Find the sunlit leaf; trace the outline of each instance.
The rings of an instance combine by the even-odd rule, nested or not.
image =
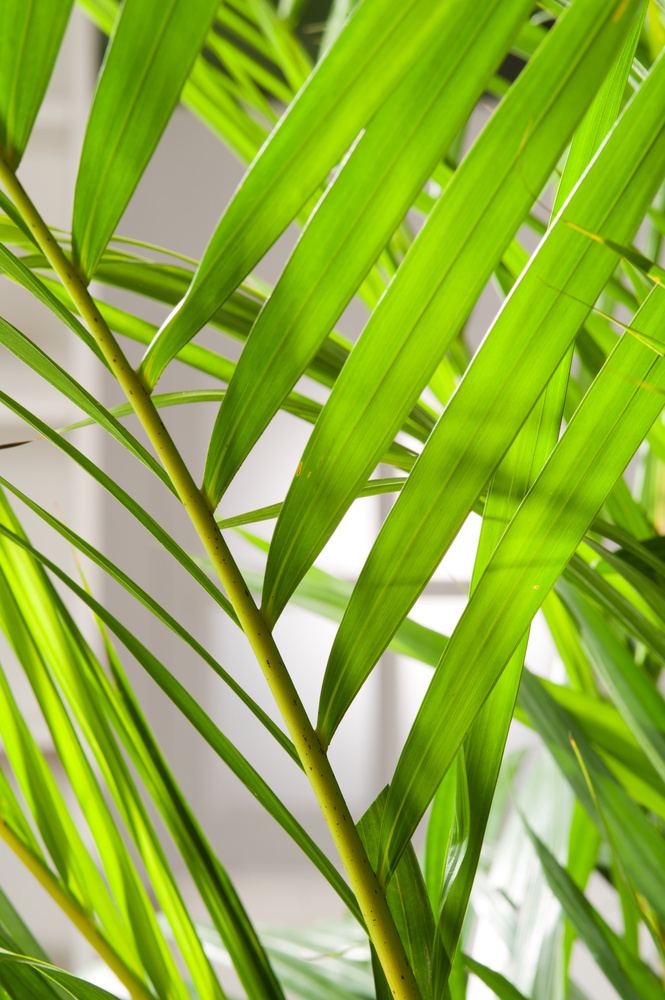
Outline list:
[[[48,84],[72,7],[72,0],[5,0],[0,7],[0,155],[11,169],[16,170],[23,154]]]
[[[263,606],[270,621],[275,622],[298,581],[328,540],[360,486],[369,478],[383,451],[462,326],[491,273],[551,171],[629,27],[630,17],[613,19],[608,4],[574,4],[493,115],[434,208],[381,301],[373,313],[335,387],[303,455],[301,474],[294,478],[275,535],[268,566]],[[319,723],[326,741],[334,729],[324,717],[330,695],[330,674],[339,674],[346,625],[341,629],[326,680]],[[370,584],[384,613],[375,616],[363,609],[362,618],[375,620],[375,626],[366,637],[379,633],[395,601],[394,583],[383,576],[390,598]],[[403,568],[404,594],[412,587],[414,600],[428,577],[416,561],[414,547],[412,565]],[[375,564],[376,548],[359,583],[358,598]],[[450,405],[454,412],[473,369],[472,364]],[[429,546],[433,570],[445,549]],[[461,443],[467,436],[467,418],[453,436]],[[477,468],[483,487],[493,468]],[[430,437],[428,447],[446,434],[437,428]],[[491,397],[502,410],[507,391]],[[366,655],[353,656],[358,673]],[[476,398],[491,402],[484,388]],[[491,363],[496,385],[497,360]],[[537,297],[545,306],[541,288]],[[403,496],[394,510],[404,505]]]
[[[101,256],[175,107],[184,82],[201,47],[217,6],[217,0],[124,0],[99,79],[84,140],[75,192],[73,223],[73,260],[88,280],[94,272]]]
[[[216,229],[185,299],[169,318],[144,357],[140,370],[149,386],[154,386],[166,365],[185,342],[191,339],[250,271],[328,175],[369,120],[419,60],[422,50],[446,16],[446,9],[422,0],[410,0],[396,7],[391,0],[376,0],[359,6],[333,46],[320,63],[244,179]],[[241,253],[229,254],[230,246],[242,247]]]

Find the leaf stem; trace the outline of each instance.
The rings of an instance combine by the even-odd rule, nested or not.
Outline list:
[[[310,721],[265,619],[253,599],[214,518],[214,513],[203,493],[196,485],[188,468],[165,427],[142,379],[132,368],[96,306],[85,285],[53,236],[12,170],[0,158],[0,179],[30,228],[44,253],[66,288],[127,397],[169,476],[232,603],[281,713],[327,824],[359,904],[366,927],[394,996],[400,1000],[420,1000],[416,982],[387,903],[384,889],[376,877],[327,756]]]
[[[43,863],[24,843],[5,821],[0,818],[0,836],[59,906],[126,988],[133,1000],[154,1000],[153,995],[124,962],[86,913],[62,887],[57,879]]]

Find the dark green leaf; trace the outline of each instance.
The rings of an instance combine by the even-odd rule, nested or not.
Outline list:
[[[500,1000],[525,1000],[524,995],[511,983],[501,974],[481,964],[466,954],[463,957],[463,963],[470,973],[474,974],[487,986],[491,989]]]
[[[665,701],[657,688],[645,674],[637,668],[633,658],[592,604],[571,588],[565,587],[566,601],[580,621],[582,640],[589,652],[590,658],[610,697],[656,771],[665,783]]]
[[[582,732],[569,715],[554,702],[538,679],[525,672],[520,691],[520,702],[537,730],[545,741],[556,762],[603,837],[609,836],[625,870],[637,889],[648,901],[662,921],[665,910],[665,844],[660,834],[640,809],[618,785],[588,743]],[[580,767],[580,759],[586,772]]]
[[[39,973],[47,982],[51,981],[59,985],[65,992],[76,1000],[119,1000],[116,996],[103,989],[76,977],[65,971],[38,959],[1,949],[0,954],[0,963],[15,963],[29,966]],[[52,991],[45,990],[44,997],[52,997]]]
[[[662,986],[647,966],[632,956],[620,938],[615,934],[538,837],[526,826],[551,890],[558,899],[580,938],[587,946],[598,965],[624,1000],[656,1000],[662,996]]]
[[[411,847],[403,856],[387,889],[387,901],[416,979],[423,1000],[433,1000],[432,946],[434,934],[434,920],[421,870],[414,851]],[[377,864],[383,814],[387,797],[387,787],[378,796],[357,824],[360,835],[372,867]]]

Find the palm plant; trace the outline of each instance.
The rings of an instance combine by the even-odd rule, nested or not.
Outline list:
[[[279,726],[198,640],[110,557],[39,505],[19,484],[0,477],[0,621],[13,657],[33,689],[58,759],[86,817],[83,835],[12,691],[10,668],[0,672],[0,727],[8,766],[0,774],[0,835],[75,924],[133,1000],[225,997],[216,959],[228,957],[251,1000],[281,1000],[285,989],[309,999],[337,993],[406,999],[465,998],[471,972],[502,998],[522,997],[515,984],[466,953],[470,891],[493,898],[485,836],[533,843],[543,877],[559,901],[556,935],[540,942],[538,975],[524,988],[532,997],[583,995],[567,976],[573,940],[583,941],[621,997],[661,997],[665,938],[665,707],[658,685],[665,656],[665,555],[661,544],[665,301],[658,258],[665,222],[661,199],[665,168],[665,33],[660,3],[643,0],[483,0],[472,7],[463,0],[334,0],[314,55],[302,43],[307,3],[264,0],[80,0],[81,8],[110,36],[80,155],[71,233],[52,229],[20,178],[20,165],[70,14],[72,0],[5,0],[0,11],[0,268],[76,336],[116,387],[111,409],[21,330],[0,318],[2,345],[142,464],[196,530],[198,551],[190,552],[125,488],[3,384],[0,401],[113,497],[190,577],[202,597],[245,632],[282,718]],[[370,942],[366,962],[310,962],[311,953],[340,947],[340,937],[299,936],[307,958],[294,958],[288,934],[259,936],[169,768],[122,666],[128,651],[329,882],[354,918],[343,940]],[[179,680],[85,583],[31,543],[13,508],[31,511],[168,627],[226,684],[312,786],[346,877]],[[198,263],[121,240],[117,225],[180,97],[249,168]],[[388,788],[353,818],[327,753],[336,730],[390,644],[434,669]],[[217,512],[225,492],[281,409],[314,426],[304,452],[293,454],[293,481],[280,503],[223,520]],[[109,993],[52,965],[8,899],[0,899],[0,996],[97,998]],[[317,723],[310,718],[275,639],[274,628],[289,601],[305,601],[340,623],[321,679]],[[450,637],[417,625],[408,615],[470,513],[483,516],[468,605]],[[395,502],[350,593],[313,564],[357,498],[395,493]],[[160,408],[204,401],[217,405],[202,480],[161,419]],[[539,733],[559,771],[542,761],[522,788],[517,760],[490,815],[511,720],[516,716]],[[523,667],[530,624],[541,607],[566,669],[566,683],[542,681]],[[276,518],[262,578],[240,572],[226,539],[233,528]],[[210,927],[195,924],[171,869],[154,814],[158,813],[208,911]],[[160,328],[103,301],[103,286],[118,286],[174,307]],[[273,289],[254,281],[252,272],[292,221],[303,231]],[[544,781],[545,797],[566,785],[571,807],[559,820],[559,857],[545,838],[532,802]],[[475,355],[465,339],[465,323],[489,282],[504,301]],[[597,871],[620,904],[624,930],[613,931],[583,892]],[[333,329],[354,295],[365,303],[370,317],[354,347]],[[180,364],[206,374],[209,388],[156,392],[162,374]],[[240,360],[192,342],[207,323],[243,341]],[[492,116],[463,156],[472,111],[485,93],[496,103]],[[94,649],[78,625],[65,591],[92,611],[102,639]],[[429,815],[424,863],[410,844],[424,816]],[[137,368],[126,359],[127,339],[146,345]],[[639,448],[640,475],[630,488],[622,475]],[[501,808],[511,796],[519,803],[502,835]],[[513,912],[505,937],[521,962]],[[506,56],[520,61],[515,83],[506,81]],[[326,396],[294,390],[304,375]],[[122,423],[128,412],[139,417],[141,437]],[[382,462],[396,475],[371,479]],[[529,254],[529,230],[541,239]]]

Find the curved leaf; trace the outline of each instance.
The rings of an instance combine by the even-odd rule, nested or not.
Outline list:
[[[106,364],[99,348],[95,341],[87,330],[60,299],[50,290],[47,283],[49,279],[43,280],[36,275],[4,245],[0,244],[0,267],[8,276],[21,285],[36,298],[49,308],[63,323],[71,329],[102,362]],[[58,288],[64,290],[58,282]]]
[[[604,144],[512,292],[434,430],[387,519],[360,576],[332,650],[323,685],[319,717],[320,732],[327,744],[350,702],[438,564],[493,471],[505,453],[589,311],[583,301],[594,301],[614,267],[611,252],[566,226],[564,219],[600,215],[613,229],[634,231],[661,181],[665,167],[665,60],[659,61]],[[658,356],[643,345],[650,361]]]
[[[75,265],[86,278],[91,277],[177,103],[180,92],[212,21],[219,0],[124,0],[99,79],[83,144],[75,192],[73,222],[73,257]]]
[[[160,302],[175,304],[186,290],[191,274],[186,268],[143,261],[111,261],[103,258],[95,275],[95,281],[132,291]],[[244,286],[234,292],[210,319],[210,324],[243,340],[248,336],[261,307],[261,299],[253,287]],[[309,366],[307,374],[326,386],[332,386],[348,355],[351,345],[338,334],[332,333],[326,340]],[[106,303],[95,300],[96,304],[112,329],[148,345],[152,341],[157,328],[152,324]],[[198,344],[187,344],[175,355],[180,359],[199,356],[210,359],[209,371],[228,382],[236,365]],[[69,302],[67,294],[58,283],[44,276],[42,280],[65,304]]]
[[[102,553],[62,522],[50,514],[0,475],[0,485],[13,494],[54,530],[97,565],[103,569],[135,599],[154,614],[156,618],[166,625],[208,665],[236,695],[293,760],[300,765],[300,761],[290,740],[274,722],[220,664],[186,629],[141,587]]]
[[[12,952],[6,949],[0,949],[0,963],[27,965],[41,975],[47,982],[51,981],[76,1000],[119,1000],[116,996],[101,988],[69,973],[40,959]],[[45,990],[43,996],[49,998],[54,995],[51,991]],[[41,991],[38,999],[41,1000]]]
[[[467,970],[475,975],[487,986],[491,989],[499,1000],[526,1000],[523,994],[508,980],[502,975],[494,970],[487,967],[467,955],[463,955],[462,959],[464,966]]]
[[[47,87],[69,17],[73,0],[4,0],[0,7],[0,154],[12,171],[18,167]]]
[[[168,475],[160,464],[128,430],[80,384],[27,337],[0,316],[0,344],[8,350],[53,386],[67,398],[91,417],[94,422],[103,428],[151,471],[173,494],[177,493]]]
[[[213,509],[284,398],[300,377],[368,272],[469,113],[503,55],[530,5],[502,0],[484,0],[469,19],[466,3],[447,3],[442,7],[446,14],[427,46],[423,45],[419,62],[369,123],[309,221],[277,285],[256,322],[221,407],[210,441],[203,485]]]
[[[73,580],[58,566],[34,548],[24,539],[0,525],[0,533],[28,552],[53,574],[88,607],[117,637],[217,754],[310,859],[338,894],[353,915],[360,919],[358,907],[352,892],[334,867],[268,785],[219,729],[197,702],[152,653],[113,615]]]
[[[616,852],[626,873],[662,921],[665,910],[665,845],[660,832],[638,806],[616,782],[569,715],[550,698],[539,679],[525,671],[520,692],[520,701],[535,728],[544,739],[557,764],[603,837],[611,839],[611,850]]]
[[[422,49],[446,14],[443,6],[426,0],[408,0],[395,6],[394,0],[369,0],[358,5],[338,39],[319,64],[249,170],[218,225],[185,298],[162,327],[144,357],[140,369],[147,385],[152,388],[171,359],[202,327],[271,246],[321,184],[370,119],[419,60]]]
[[[627,1000],[655,1000],[662,995],[662,986],[647,966],[632,956],[623,941],[615,934],[534,832],[527,825],[527,831],[535,848],[549,886],[561,904],[567,917],[572,923],[580,938],[587,946],[600,967],[621,997]]]
[[[665,701],[655,685],[638,669],[628,651],[606,625],[605,621],[592,604],[570,588],[566,587],[566,602],[582,623],[582,641],[600,678],[608,691],[610,698],[626,721],[633,735],[661,778],[665,783]]]
[[[170,534],[106,473],[77,449],[60,434],[11,397],[0,391],[0,402],[36,430],[40,435],[58,448],[84,470],[131,513],[183,567],[227,614],[238,625],[238,620],[229,601],[195,562],[173,539]]]
[[[610,362],[593,384],[537,480],[504,533],[443,654],[400,757],[391,786],[383,828],[382,867],[389,872],[416,827],[467,730],[544,599],[575,550],[601,504],[661,409],[662,401],[642,385],[645,378],[650,385],[665,386],[665,361],[640,342],[627,337],[619,342]],[[665,312],[665,291],[654,289],[635,319],[651,335],[662,335]]]
[[[613,19],[612,8],[600,0],[574,4],[528,66],[490,120],[436,204],[360,338],[336,384],[304,452],[299,476],[294,479],[275,535],[267,569],[263,606],[270,622],[276,621],[293,589],[340,522],[359,486],[367,480],[384,450],[465,321],[489,277],[549,175],[627,32],[630,18]]]

